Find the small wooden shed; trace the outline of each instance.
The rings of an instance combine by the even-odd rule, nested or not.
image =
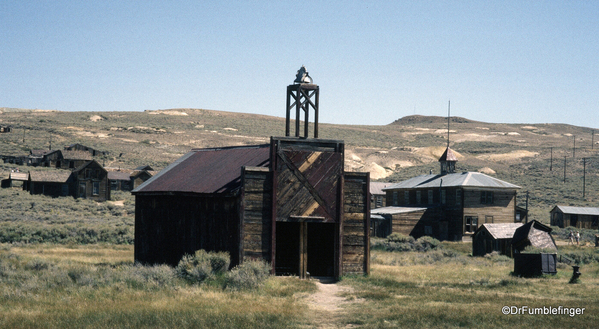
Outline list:
[[[472,240],[472,252],[473,256],[483,256],[494,251],[496,251],[503,255],[506,255],[512,258],[512,245],[511,245],[513,236],[516,230],[524,224],[520,223],[502,223],[492,224],[486,223],[481,225],[474,234]]]

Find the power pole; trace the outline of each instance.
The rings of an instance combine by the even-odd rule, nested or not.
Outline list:
[[[591,144],[593,150],[594,147],[594,130],[592,130],[592,141]]]
[[[575,159],[575,140],[576,136],[574,134],[573,139],[573,159]]]
[[[529,192],[527,189],[526,194],[526,210],[525,219],[526,217],[525,223],[529,222],[528,221],[528,206],[529,196]]]
[[[585,198],[585,194],[586,180],[586,159],[588,158],[583,158],[583,199]]]
[[[551,147],[550,150],[551,154],[550,161],[550,171],[552,171],[552,159],[553,161],[552,156],[552,151],[553,147]]]
[[[566,166],[567,164],[566,160],[567,156],[564,156],[564,177],[563,181],[565,184],[566,180]]]

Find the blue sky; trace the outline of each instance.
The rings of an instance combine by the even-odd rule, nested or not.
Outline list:
[[[328,123],[382,125],[411,114],[446,116],[449,99],[452,115],[488,122],[503,123],[564,123],[599,129],[599,1],[205,1],[0,1],[0,107],[51,109],[63,111],[137,111],[176,108],[197,108],[285,116],[286,86],[293,82],[297,70],[304,64],[320,90],[320,121]]]

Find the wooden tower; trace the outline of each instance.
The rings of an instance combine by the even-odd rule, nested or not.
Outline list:
[[[295,137],[299,137],[308,138],[309,116],[310,108],[314,109],[314,138],[318,138],[318,125],[319,103],[319,86],[313,83],[312,79],[309,75],[304,66],[303,66],[298,70],[294,84],[287,86],[286,127],[285,136],[290,136],[291,109],[295,108]],[[301,111],[302,109],[304,113],[304,135],[300,137],[300,125]]]

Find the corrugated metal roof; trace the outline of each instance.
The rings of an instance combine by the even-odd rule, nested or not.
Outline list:
[[[62,170],[54,170],[50,171],[31,171],[29,174],[32,182],[45,182],[62,183],[66,183],[71,175],[72,171]]]
[[[479,172],[465,172],[461,173],[452,173],[444,175],[422,175],[397,183],[383,189],[384,190],[402,189],[425,188],[452,187],[486,187],[502,189],[519,189],[519,186],[515,185]]]
[[[371,214],[376,214],[380,215],[385,214],[391,215],[396,214],[407,213],[426,210],[429,208],[423,207],[404,207],[390,206],[388,207],[382,207],[374,209],[371,210]]]
[[[384,195],[385,193],[382,189],[392,185],[394,183],[386,182],[370,182],[370,193],[373,195]]]
[[[512,238],[516,230],[524,224],[520,223],[494,223],[496,224],[488,223],[484,223],[478,230],[486,229],[493,238],[498,239],[507,239]]]
[[[270,157],[270,145],[256,145],[254,146],[234,147],[214,149],[196,149],[189,152],[138,187],[132,193],[160,193],[169,192],[192,193],[227,193],[239,187],[241,182],[241,166],[260,166],[265,167],[269,165]]]
[[[567,214],[589,215],[592,215],[599,216],[599,208],[591,207],[583,207],[563,206],[559,206],[559,205],[555,207],[558,208],[562,213]]]

